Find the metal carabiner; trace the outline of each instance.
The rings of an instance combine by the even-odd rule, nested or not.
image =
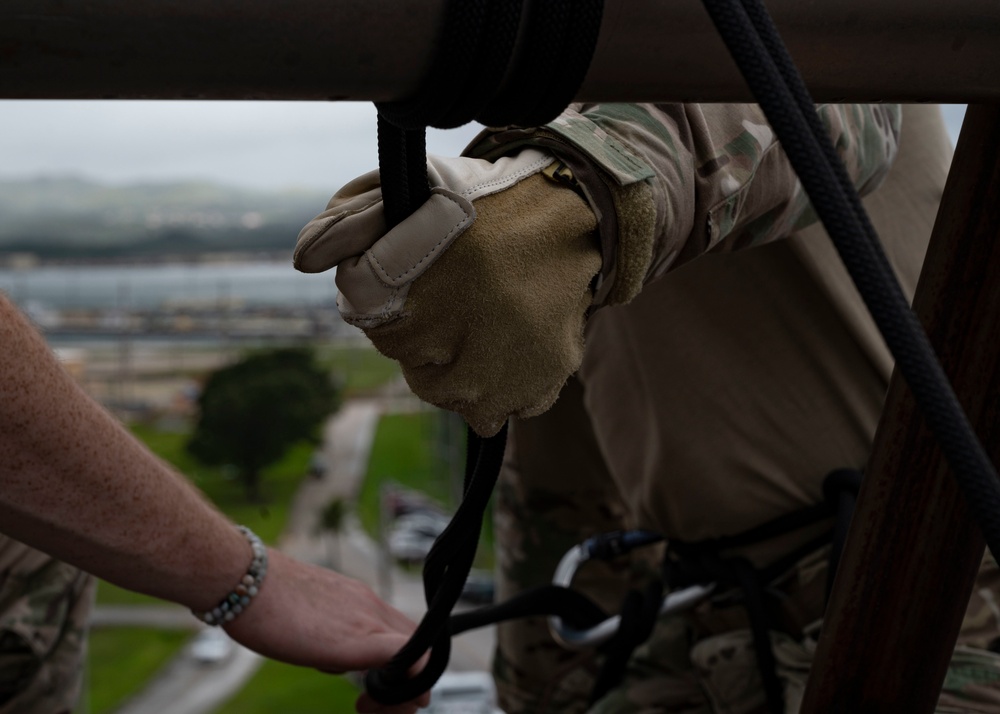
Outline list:
[[[594,559],[606,560],[628,552],[635,548],[665,540],[662,535],[646,531],[619,531],[593,537],[573,547],[563,556],[554,573],[552,583],[557,586],[570,587],[577,571],[587,562]],[[586,630],[580,630],[567,626],[559,616],[551,616],[547,619],[550,632],[554,639],[565,648],[576,650],[598,646],[608,641],[616,632],[620,624],[620,615],[614,615]],[[669,593],[663,600],[659,615],[675,614],[692,608],[706,599],[716,588],[715,582],[704,585],[694,585]]]

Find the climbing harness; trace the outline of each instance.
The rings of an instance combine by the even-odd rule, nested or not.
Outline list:
[[[623,555],[634,548],[661,542],[666,539],[661,534],[640,530],[609,533],[595,536],[573,547],[563,556],[555,570],[552,579],[553,585],[570,589],[576,572],[585,564],[595,559],[606,560]],[[551,615],[548,619],[549,630],[555,640],[567,649],[580,649],[599,646],[609,641],[620,627],[621,615],[612,616],[593,626],[584,630],[571,627],[558,615]],[[658,612],[659,616],[683,612],[704,601],[716,588],[715,583],[693,585],[672,592],[663,600]]]
[[[1000,484],[990,460],[976,438],[882,250],[876,234],[820,120],[804,84],[761,0],[703,0],[705,7],[771,125],[948,460],[993,554],[1000,555]],[[570,102],[585,74],[597,39],[603,8],[602,0],[535,0],[529,3],[506,0],[452,0],[446,4],[443,37],[424,85],[411,101],[377,104],[380,172],[386,220],[390,228],[403,220],[429,197],[423,128],[457,126],[477,118],[489,125],[541,125],[554,118]],[[493,607],[448,618],[471,566],[482,517],[501,465],[507,427],[496,436],[483,440],[470,430],[464,496],[456,515],[427,558],[423,581],[429,609],[412,637],[386,667],[370,671],[365,682],[371,696],[385,704],[401,704],[428,690],[447,666],[451,635],[500,618],[542,614],[554,616],[553,630],[565,643],[601,642],[612,652],[629,654],[649,633],[658,613],[665,607],[655,584],[644,593],[631,592],[616,620],[567,587],[575,568],[600,553],[596,541],[569,556],[558,582]],[[788,559],[758,571],[745,560],[717,558],[727,541],[722,538],[711,546],[671,543],[678,564],[666,579],[675,596],[691,587],[691,603],[738,586],[749,614],[756,652],[771,712],[784,711],[767,629],[766,586],[770,572]],[[628,656],[608,656],[591,698],[597,698],[621,676]],[[839,517],[832,531],[835,544],[846,535],[846,519]],[[412,679],[406,673],[429,650],[429,663]],[[849,504],[853,497],[841,488],[826,500]],[[618,535],[619,545],[649,537]],[[701,572],[693,573],[690,563],[700,563]]]

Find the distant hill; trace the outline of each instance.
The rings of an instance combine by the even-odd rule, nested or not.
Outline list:
[[[109,185],[74,177],[0,180],[0,253],[29,252],[44,258],[91,258],[137,256],[179,255],[219,251],[291,251],[300,228],[324,208],[329,196],[307,191],[262,192],[202,182],[147,183],[128,185]]]

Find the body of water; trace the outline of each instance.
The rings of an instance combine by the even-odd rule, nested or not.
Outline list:
[[[202,306],[216,304],[235,304],[255,308],[333,305],[336,294],[333,270],[320,274],[304,274],[295,270],[289,261],[257,261],[242,263],[208,264],[160,264],[133,266],[53,266],[24,269],[0,269],[0,288],[21,306],[37,309],[63,310],[76,308],[106,310],[147,310],[175,306]]]

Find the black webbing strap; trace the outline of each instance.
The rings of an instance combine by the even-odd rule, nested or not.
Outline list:
[[[862,478],[861,472],[853,469],[839,469],[830,473],[823,481],[824,502],[775,519],[739,535],[690,543],[670,541],[665,568],[668,585],[673,588],[715,581],[719,590],[736,587],[739,598],[747,612],[757,664],[767,701],[768,709],[772,714],[784,714],[784,693],[775,669],[776,662],[769,633],[774,628],[767,598],[775,593],[767,586],[785,574],[802,559],[825,545],[830,545],[826,590],[828,596],[839,561]],[[832,527],[772,562],[758,568],[745,558],[725,556],[726,551],[751,546],[831,519]]]
[[[828,603],[836,573],[839,567],[839,562],[845,546],[851,520],[854,512],[861,483],[862,472],[852,469],[840,469],[831,473],[824,482],[823,487],[825,501],[835,505],[835,519],[832,534],[824,601]]]
[[[760,673],[769,711],[773,714],[785,714],[783,687],[777,674],[777,665],[769,633],[773,628],[764,597],[764,582],[759,573],[749,561],[744,558],[735,558],[726,562],[727,567],[735,574],[744,596],[744,604],[747,611],[757,663],[757,668]]]

